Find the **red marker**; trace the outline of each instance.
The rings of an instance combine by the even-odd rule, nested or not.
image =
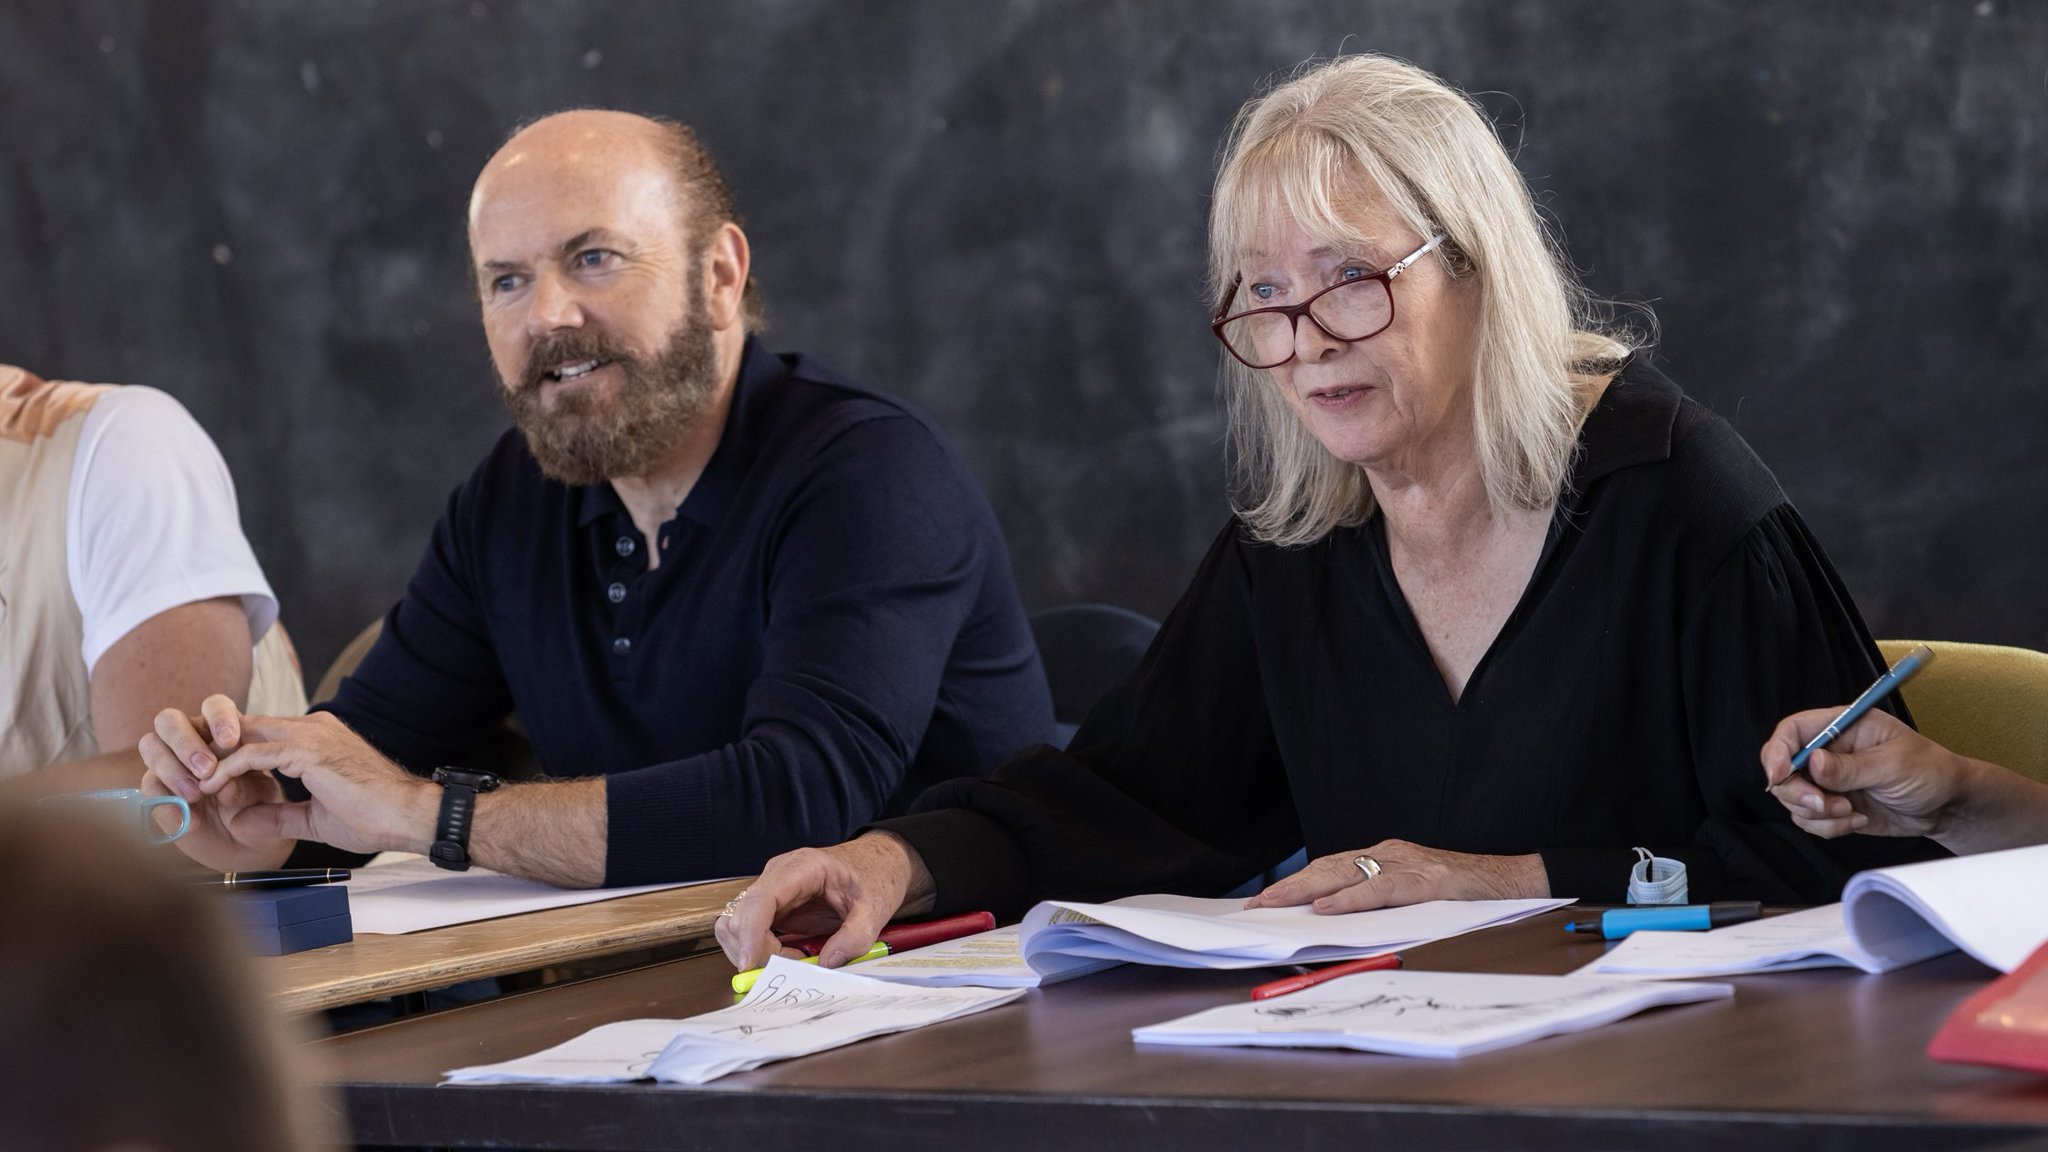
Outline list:
[[[911,923],[894,923],[886,926],[879,932],[879,942],[887,944],[893,954],[994,929],[997,923],[992,913],[982,911]],[[816,957],[830,937],[824,935],[798,938],[779,936],[780,943],[787,947],[793,947],[812,957]]]
[[[1262,1000],[1299,991],[1342,976],[1365,972],[1401,968],[1403,962],[1400,955],[1389,953],[1336,964],[1315,971],[1262,984],[1252,989],[1251,1000]]]

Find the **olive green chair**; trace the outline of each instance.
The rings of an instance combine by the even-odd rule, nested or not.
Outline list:
[[[1918,643],[1927,643],[1936,659],[1906,685],[1902,692],[1920,731],[1957,753],[2003,766],[2037,780],[2048,782],[2048,654],[2021,648],[1947,641],[1884,640],[1878,642],[1887,662],[1895,662]]]

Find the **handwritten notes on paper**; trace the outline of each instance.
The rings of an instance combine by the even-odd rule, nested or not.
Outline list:
[[[1023,989],[907,988],[776,957],[741,1004],[682,1020],[636,1020],[602,1026],[563,1044],[511,1062],[452,1070],[448,1080],[458,1083],[538,1082],[593,1083],[651,1079],[675,1083],[702,1084],[728,1074],[986,1010],[1022,996]]]
[[[1311,989],[1268,1000],[1233,1004],[1132,1031],[1139,1043],[1214,1046],[1327,1047],[1420,1057],[1451,1058],[1507,1047],[1542,1037],[1598,1027],[1655,1006],[1729,998],[1734,989],[1724,984],[1634,983],[1569,977],[1390,971],[1342,977]]]

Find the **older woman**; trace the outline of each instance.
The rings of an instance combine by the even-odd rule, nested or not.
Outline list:
[[[1304,846],[1319,859],[1252,900],[1336,912],[1434,899],[1561,895],[1620,902],[1637,845],[1688,864],[1693,899],[1828,900],[1855,868],[1936,850],[1922,842],[1823,841],[1799,831],[1755,779],[1755,748],[1781,714],[1855,695],[1879,671],[1878,655],[1837,577],[1768,472],[1724,422],[1695,404],[1602,325],[1541,226],[1524,183],[1472,102],[1424,72],[1394,60],[1360,55],[1314,68],[1245,107],[1234,129],[1213,195],[1211,268],[1244,498],[1136,674],[1098,707],[1066,751],[1029,751],[990,780],[935,787],[910,815],[838,847],[777,857],[718,931],[730,957],[752,966],[774,947],[770,926],[816,930],[842,923],[827,955],[856,954],[890,915],[984,907],[1012,913],[1037,897],[1104,899],[1141,891],[1225,892]]]

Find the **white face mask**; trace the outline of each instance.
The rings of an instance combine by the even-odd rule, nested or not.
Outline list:
[[[1681,862],[1666,858],[1656,857],[1647,849],[1637,847],[1638,860],[1631,871],[1628,892],[1628,902],[1632,905],[1659,904],[1683,904],[1688,902],[1688,883],[1686,866]]]

